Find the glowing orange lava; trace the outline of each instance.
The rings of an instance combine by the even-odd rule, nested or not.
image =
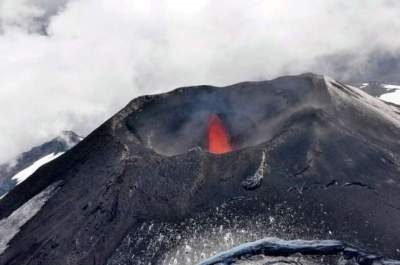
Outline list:
[[[208,149],[210,153],[217,154],[221,154],[226,153],[232,151],[232,146],[231,148],[229,136],[220,118],[215,114],[213,114],[209,117],[208,122]]]

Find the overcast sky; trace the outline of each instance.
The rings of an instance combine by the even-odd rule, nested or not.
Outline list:
[[[5,161],[30,147],[54,136],[61,130],[73,130],[84,136],[137,96],[171,90],[176,87],[200,84],[225,85],[247,80],[269,79],[284,74],[295,74],[311,71],[327,74],[342,80],[384,79],[389,82],[400,81],[398,75],[400,68],[400,0],[217,0],[170,0],[0,0],[0,161]]]

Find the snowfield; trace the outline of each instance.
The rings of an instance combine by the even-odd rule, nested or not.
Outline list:
[[[383,84],[383,87],[387,89],[387,90],[391,90],[392,92],[386,93],[381,95],[379,98],[387,102],[393,103],[399,105],[400,105],[400,86],[398,85],[393,85]],[[392,91],[393,89],[394,91]]]
[[[17,186],[28,178],[38,169],[45,164],[55,159],[63,154],[63,152],[55,154],[56,153],[52,153],[41,158],[35,162],[30,166],[24,169],[12,177],[12,179],[17,181]]]

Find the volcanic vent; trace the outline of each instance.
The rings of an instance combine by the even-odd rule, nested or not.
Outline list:
[[[176,155],[187,152],[193,149],[199,149],[216,154],[222,154],[251,144],[249,133],[256,129],[256,122],[251,114],[252,110],[240,110],[240,105],[234,105],[237,104],[234,96],[228,95],[223,91],[214,90],[207,87],[198,87],[193,91],[184,88],[176,91],[176,97],[172,98],[160,96],[149,102],[145,101],[140,111],[130,116],[127,121],[128,127],[141,142],[149,148],[160,154],[168,156]]]
[[[208,122],[208,128],[207,132],[208,144],[208,150],[210,153],[217,154],[221,154],[226,153],[232,151],[232,146],[231,142],[230,137],[218,115],[214,114],[213,114],[209,117]]]
[[[308,74],[296,76],[288,76],[269,81],[242,83],[227,87],[202,86],[181,88],[165,94],[143,97],[136,99],[65,154],[37,171],[28,179],[0,200],[0,231],[12,226],[15,236],[0,239],[4,252],[0,253],[0,265],[43,265],[66,264],[74,265],[169,264],[213,264],[226,256],[216,254],[226,250],[231,258],[241,258],[241,252],[252,253],[254,247],[266,254],[265,248],[271,245],[290,252],[299,248],[309,254],[319,248],[319,254],[326,256],[319,246],[332,243],[339,252],[351,245],[368,251],[356,251],[351,247],[352,257],[366,257],[365,253],[375,253],[398,259],[400,242],[400,212],[398,204],[400,200],[400,110],[397,106],[389,105],[358,90],[323,76]],[[22,221],[16,220],[27,206],[34,205],[50,187],[52,192]],[[272,236],[288,240],[263,240]],[[243,247],[245,242],[256,242]],[[369,262],[373,256],[367,255]],[[358,262],[351,264],[371,264]]]

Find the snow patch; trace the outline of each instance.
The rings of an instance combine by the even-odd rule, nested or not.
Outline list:
[[[396,85],[382,84],[383,87],[387,89],[400,89],[400,85]]]
[[[379,97],[381,100],[399,105],[400,105],[400,85],[384,84],[380,85],[388,91],[388,93],[381,94]]]
[[[11,239],[20,231],[21,227],[25,224],[40,211],[40,210],[52,195],[54,195],[56,187],[60,184],[60,180],[43,190],[43,191],[32,198],[16,210],[10,215],[6,218],[0,220],[0,255],[6,250]]]
[[[12,177],[12,179],[17,181],[17,186],[28,178],[38,169],[45,164],[55,159],[63,154],[63,152],[60,153],[52,153],[41,158],[35,162],[30,166],[22,170],[18,173]]]
[[[399,105],[400,105],[400,86],[399,89],[394,91],[390,93],[386,93],[381,95],[379,98],[382,100]]]

